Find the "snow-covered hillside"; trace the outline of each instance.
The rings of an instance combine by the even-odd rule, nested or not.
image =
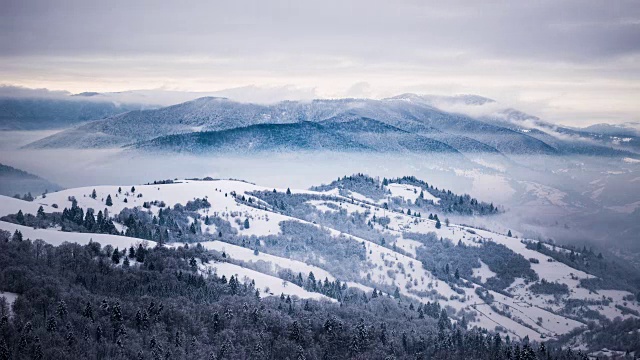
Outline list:
[[[442,200],[420,186],[397,183],[379,186],[385,197],[380,200],[351,190],[345,197],[338,190],[317,191],[280,188],[268,188],[237,180],[180,180],[162,184],[97,186],[70,189],[48,194],[29,202],[6,197],[0,197],[0,217],[21,212],[35,215],[41,205],[45,213],[59,212],[75,203],[84,210],[101,211],[114,221],[120,235],[61,231],[59,226],[43,229],[0,221],[0,228],[13,234],[19,231],[25,239],[40,239],[55,246],[65,241],[86,244],[92,241],[122,249],[142,244],[152,247],[158,245],[154,240],[123,236],[132,230],[117,215],[135,208],[155,223],[170,211],[184,211],[192,237],[177,238],[172,234],[165,246],[178,247],[194,239],[205,249],[224,255],[224,261],[198,262],[200,273],[254,280],[263,295],[278,296],[282,293],[302,298],[336,300],[294,282],[298,273],[306,278],[312,273],[316,280],[333,282],[340,279],[349,286],[371,293],[375,289],[390,295],[396,292],[406,301],[438,303],[456,320],[521,339],[526,337],[538,341],[554,338],[586,325],[583,313],[590,310],[605,318],[638,318],[639,305],[630,292],[621,290],[590,290],[581,285],[583,281],[597,278],[592,274],[574,268],[535,249],[530,240],[456,224],[446,224],[444,218],[431,220],[397,208],[388,207],[388,203],[413,204],[420,196],[435,206]],[[494,284],[506,271],[481,256],[489,243],[503,253],[521,260],[518,264],[527,268],[525,277],[515,276],[502,289]],[[481,258],[469,259],[471,271],[467,274],[461,269],[447,267],[446,272],[425,260],[450,246],[464,254],[477,252]],[[554,294],[535,291],[548,285],[567,290]],[[341,249],[357,254],[340,264]],[[185,204],[206,199],[207,205],[183,209]],[[358,271],[345,273],[345,267]]]

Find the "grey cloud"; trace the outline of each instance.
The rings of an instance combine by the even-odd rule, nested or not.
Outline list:
[[[634,1],[584,1],[486,2],[464,1],[441,2],[403,1],[397,2],[375,1],[269,1],[247,0],[228,2],[213,1],[164,2],[161,7],[156,1],[37,1],[21,2],[10,0],[0,18],[0,45],[6,55],[167,54],[185,53],[205,54],[219,57],[274,53],[294,54],[301,52],[324,54],[339,54],[358,58],[417,59],[424,50],[459,50],[482,56],[496,56],[580,60],[638,52],[640,7]]]

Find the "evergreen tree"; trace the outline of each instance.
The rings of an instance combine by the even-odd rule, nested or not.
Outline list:
[[[97,194],[95,189],[94,188],[91,194],[91,198],[93,199],[96,199],[97,198]]]
[[[99,343],[102,341],[103,335],[103,330],[101,326],[99,324],[96,329],[96,342]]]
[[[110,193],[107,197],[106,202],[105,201],[106,206],[112,206],[113,204],[112,199]]]
[[[250,227],[249,220],[250,219],[246,218],[243,225],[244,225],[244,228],[247,229]]]
[[[509,230],[507,235],[508,237],[512,237],[512,233],[511,230]]]
[[[16,217],[16,221],[21,225],[25,225],[25,220],[24,215],[22,211],[23,210],[19,210]]]
[[[58,302],[58,307],[57,305],[56,313],[60,319],[64,320],[68,314],[66,303],[64,300],[62,300]]]
[[[115,264],[119,264],[120,262],[120,253],[118,248],[116,247],[111,257],[113,263]]]
[[[42,219],[46,216],[44,211],[43,206],[40,206],[38,209],[37,213],[37,217]]]
[[[441,223],[439,219],[438,220],[437,218],[436,223],[435,225],[436,229],[440,229],[441,227]]]
[[[398,299],[399,297],[400,299],[400,294],[399,289],[397,286],[394,292],[394,298]]]
[[[15,231],[12,237],[12,241],[21,241],[23,240],[23,236],[21,232],[22,231],[16,230]]]
[[[46,331],[49,332],[53,332],[57,331],[57,323],[56,319],[52,316],[51,316],[47,319],[46,326]]]
[[[94,319],[93,310],[90,302],[87,302],[85,308],[82,313],[83,316],[88,318],[92,320],[92,323]]]
[[[145,257],[145,250],[140,243],[136,252],[136,260],[137,262],[144,263]]]

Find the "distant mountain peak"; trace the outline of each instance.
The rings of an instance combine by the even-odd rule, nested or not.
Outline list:
[[[477,95],[471,94],[463,94],[450,96],[436,95],[421,95],[413,93],[406,93],[384,99],[386,100],[397,100],[414,101],[428,104],[434,106],[439,103],[472,105],[483,105],[489,103],[495,103],[496,101],[492,99]]]
[[[102,95],[101,93],[95,92],[82,92],[80,93],[71,95],[71,96],[80,97],[90,97]]]

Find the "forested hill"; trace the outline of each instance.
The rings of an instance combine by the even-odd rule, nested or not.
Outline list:
[[[198,261],[224,261],[224,255],[196,246],[138,248],[136,256],[124,256],[124,266],[114,260],[114,249],[94,242],[84,246],[68,243],[55,247],[41,241],[11,240],[5,238],[0,241],[0,272],[4,289],[22,294],[10,310],[5,302],[0,302],[0,359],[309,359],[568,359],[588,359],[580,352],[564,351],[490,335],[462,324],[454,324],[438,306],[419,306],[382,295],[370,295],[357,291],[347,292],[339,304],[326,301],[304,300],[287,296],[265,297],[255,285],[234,277],[204,277],[196,272]]]
[[[244,181],[212,179],[161,180],[142,185],[108,185],[61,190],[27,201],[0,196],[0,289],[12,306],[0,307],[7,317],[0,330],[1,349],[13,359],[42,358],[139,358],[167,358],[210,358],[236,358],[381,359],[389,358],[482,359],[508,358],[547,359],[547,350],[564,346],[563,357],[572,358],[580,350],[594,354],[606,348],[624,352],[640,351],[634,331],[640,327],[640,284],[636,273],[609,255],[590,249],[570,249],[525,238],[515,229],[503,233],[451,223],[437,207],[449,193],[413,178],[377,180],[360,174],[339,180],[341,188],[329,186],[310,190],[261,186]],[[452,194],[458,205],[477,203],[469,197]],[[414,205],[423,203],[435,208],[426,212]]]
[[[393,179],[375,179],[365,174],[355,174],[337,179],[326,185],[314,186],[310,190],[325,192],[335,190],[341,195],[380,204],[384,204],[388,207],[410,212],[434,211],[467,215],[488,215],[500,212],[496,205],[480,201],[467,194],[459,195],[443,188],[439,189],[428,183],[413,176],[406,176]]]

